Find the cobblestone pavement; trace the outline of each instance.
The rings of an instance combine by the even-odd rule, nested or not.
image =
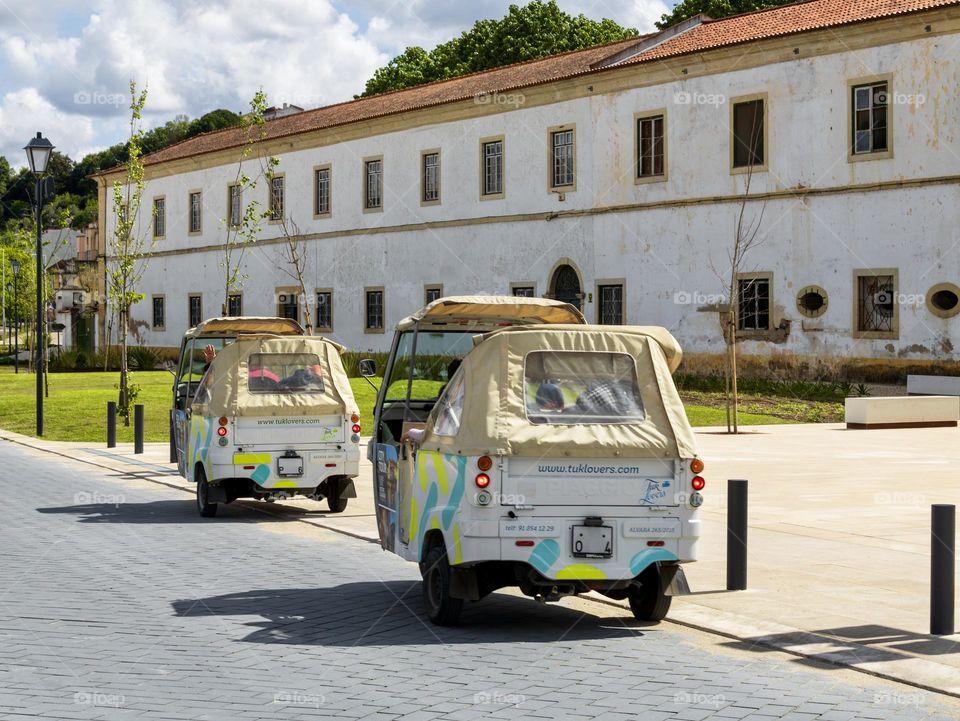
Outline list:
[[[501,592],[468,609],[460,629],[440,629],[423,622],[417,568],[381,551],[378,546],[234,504],[215,519],[201,519],[184,493],[0,442],[0,719],[231,719],[357,718],[460,719],[576,718],[699,721],[703,719],[811,720],[960,718],[960,705],[940,695],[834,668],[808,668],[810,662],[776,653],[738,650],[738,644],[670,624],[640,625],[618,610],[578,599],[547,607]]]

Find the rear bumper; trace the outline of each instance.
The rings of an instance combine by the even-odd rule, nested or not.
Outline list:
[[[451,539],[460,546],[458,561],[464,564],[492,561],[510,561],[528,564],[547,579],[562,581],[615,581],[635,578],[651,564],[661,562],[691,562],[697,560],[697,549],[700,533],[699,519],[665,519],[603,518],[603,524],[612,528],[612,555],[604,558],[578,556],[574,553],[573,526],[583,524],[583,517],[575,518],[546,518],[524,519],[522,523],[481,521],[462,522],[460,539]]]

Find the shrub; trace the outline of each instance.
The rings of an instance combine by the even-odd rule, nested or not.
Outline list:
[[[130,368],[143,371],[148,371],[155,370],[159,364],[161,360],[160,354],[153,348],[145,346],[136,346],[128,349],[128,362]]]

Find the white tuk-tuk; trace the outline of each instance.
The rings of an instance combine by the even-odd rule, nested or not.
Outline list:
[[[270,501],[301,495],[316,500],[326,499],[330,512],[342,512],[356,493],[353,480],[359,473],[360,416],[340,355],[344,348],[324,338],[300,336],[276,337],[242,336],[218,352],[200,382],[187,415],[185,477],[197,483],[197,507],[202,517],[215,516],[219,503],[229,503],[241,497]]]
[[[699,528],[696,511],[704,484],[691,430],[671,376],[682,358],[678,343],[664,328],[583,326],[563,303],[522,309],[519,299],[472,299],[440,299],[400,325],[377,404],[374,452],[379,530],[383,547],[420,564],[428,615],[437,624],[456,624],[465,600],[478,600],[500,587],[517,586],[525,594],[546,602],[592,590],[616,599],[628,599],[637,619],[660,620],[667,614],[672,596],[687,591],[680,564],[695,560]],[[417,351],[426,345],[430,352],[464,350],[462,362],[434,401],[423,398],[429,364]],[[574,317],[571,323],[528,323],[545,310]],[[469,348],[452,335],[461,323],[472,330]],[[408,369],[405,384],[396,370]]]

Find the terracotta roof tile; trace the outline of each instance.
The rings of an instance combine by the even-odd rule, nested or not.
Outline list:
[[[592,65],[636,43],[637,37],[625,40],[463,76],[416,87],[382,94],[307,111],[268,121],[265,126],[268,138],[276,138],[326,128],[397,113],[540,84],[591,71]],[[242,145],[245,137],[240,129],[234,128],[199,135],[158,151],[144,158],[147,165]]]
[[[916,12],[939,7],[957,4],[960,0],[809,0],[799,3],[708,21],[620,64],[626,65],[764,39]]]
[[[584,74],[726,46],[752,42],[757,40],[905,14],[944,6],[960,4],[960,0],[809,0],[795,4],[705,22],[646,51],[611,66],[601,63],[650,36],[644,36],[486,71],[416,87],[324,107],[268,121],[265,126],[267,138],[279,138],[383,116],[468,99],[479,95],[510,91]],[[146,156],[145,163],[150,165],[243,145],[244,135],[240,129],[233,128],[199,135]]]

